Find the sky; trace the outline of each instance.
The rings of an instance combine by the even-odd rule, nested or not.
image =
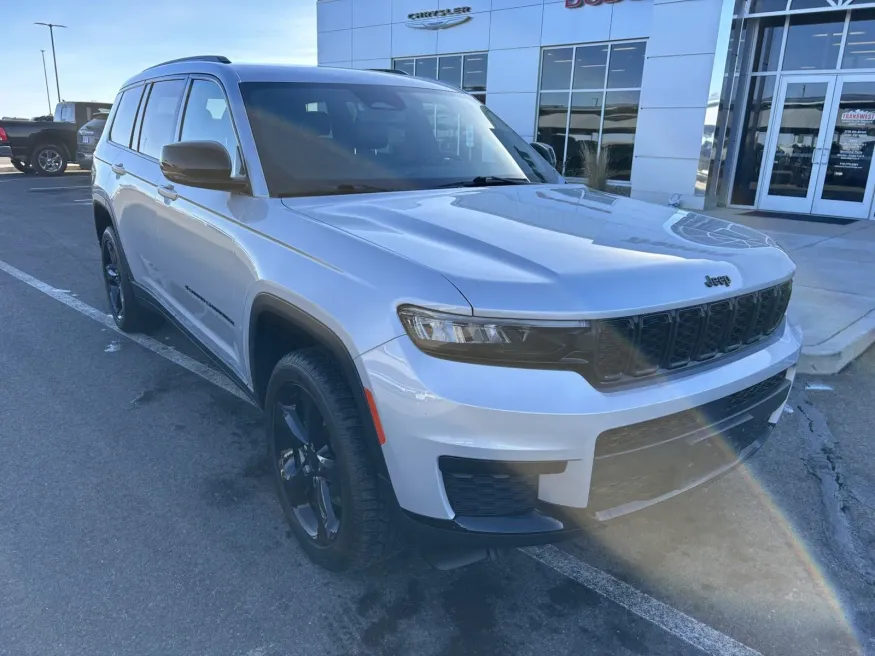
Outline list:
[[[0,14],[4,33],[0,41],[0,61],[4,62],[0,86],[0,115],[28,118],[49,113],[40,50],[45,48],[52,112],[57,99],[48,28],[32,24],[36,21],[64,24],[68,29],[54,29],[61,97],[65,100],[111,102],[124,81],[147,67],[170,59],[201,54],[225,55],[234,62],[316,64],[316,1],[311,0],[84,0],[78,3],[63,0],[0,0]]]

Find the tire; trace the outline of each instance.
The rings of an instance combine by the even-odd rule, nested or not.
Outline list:
[[[119,240],[113,228],[109,227],[104,231],[101,241],[101,261],[104,284],[111,315],[117,327],[125,333],[148,332],[160,323],[160,317],[148,308],[139,303],[134,295],[129,273],[119,247]]]
[[[38,175],[45,176],[57,176],[63,174],[67,167],[68,163],[68,158],[65,147],[52,144],[43,144],[36,147],[31,156],[30,165]]]
[[[321,347],[311,347],[288,354],[277,363],[269,382],[265,402],[265,416],[271,475],[275,481],[284,514],[301,547],[313,562],[332,571],[361,569],[385,560],[396,553],[400,546],[391,517],[391,508],[366,442],[370,437],[346,379],[329,353]],[[308,436],[306,440],[297,440],[293,426]]]
[[[14,168],[20,172],[27,174],[35,172],[31,167],[20,160],[16,159],[12,159],[11,163]]]

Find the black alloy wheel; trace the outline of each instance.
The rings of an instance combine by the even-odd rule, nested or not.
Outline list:
[[[313,397],[300,385],[290,382],[280,387],[274,410],[274,422],[273,463],[279,475],[281,496],[301,527],[316,545],[323,548],[331,545],[338,535],[342,519],[341,478],[336,458],[331,445],[328,426]]]
[[[104,239],[102,247],[102,266],[105,286],[112,315],[117,324],[123,324],[125,317],[125,297],[121,281],[119,258],[114,241],[110,239]]]

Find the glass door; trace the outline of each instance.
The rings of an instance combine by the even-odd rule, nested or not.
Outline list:
[[[781,81],[767,147],[763,178],[760,184],[758,208],[769,210],[804,213],[811,213],[820,175],[822,155],[829,123],[830,112],[836,80],[836,75],[794,76],[785,76]]]
[[[872,171],[872,159],[875,146],[875,74],[840,76],[836,84],[831,105],[825,143],[817,155],[820,159],[817,183],[812,210],[814,214],[828,215],[862,219],[869,217],[875,181]]]

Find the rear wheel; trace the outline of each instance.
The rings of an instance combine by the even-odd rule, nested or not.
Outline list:
[[[160,322],[160,318],[153,312],[138,302],[134,295],[128,272],[118,246],[118,238],[111,226],[104,231],[101,241],[101,259],[104,284],[111,315],[119,329],[126,333],[137,332],[145,332],[153,328]]]
[[[34,151],[31,157],[31,167],[35,170],[38,175],[49,176],[55,176],[63,174],[67,167],[68,161],[65,149],[61,146],[53,144],[45,144],[37,147]]]
[[[369,437],[350,388],[331,356],[323,349],[315,347],[291,353],[279,361],[271,377],[265,401],[269,458],[284,514],[302,548],[315,563],[332,570],[358,569],[378,562],[393,554],[398,546],[390,516],[390,507],[381,487],[366,441]]]

